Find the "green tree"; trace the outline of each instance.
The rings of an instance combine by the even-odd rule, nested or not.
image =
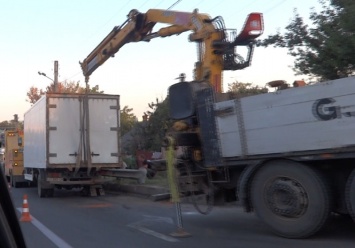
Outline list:
[[[38,88],[34,86],[31,86],[29,90],[26,94],[28,99],[26,101],[30,102],[30,104],[33,104],[38,101],[41,97],[41,96],[45,94],[46,92],[41,89]]]
[[[251,83],[244,83],[236,81],[237,82],[235,82],[228,84],[228,92],[231,93],[233,98],[242,97],[260,94],[266,93],[268,92],[268,88],[264,87],[259,87],[261,86],[254,85]]]
[[[148,143],[149,143],[148,140],[149,140],[147,128],[147,121],[141,121],[143,122],[138,122],[134,125],[133,129],[132,134],[133,139],[131,141],[128,148],[130,154],[135,154],[137,150],[149,150]]]
[[[19,121],[17,116],[16,118],[14,114],[14,119],[12,120],[6,121],[8,120],[2,121],[0,123],[0,129],[15,129],[16,127],[20,129],[23,129],[23,125],[24,125],[23,121]]]
[[[322,7],[322,12],[317,13],[313,10],[310,15],[310,20],[313,22],[311,26],[307,25],[299,14],[295,11],[293,19],[286,27],[287,31],[282,35],[279,31],[276,35],[271,35],[265,39],[258,42],[258,45],[265,46],[273,45],[275,47],[280,47],[287,48],[291,56],[295,57],[294,70],[299,76],[301,74],[318,77],[322,80],[330,80],[354,75],[355,71],[355,14],[355,1],[351,0],[320,0]]]
[[[80,86],[79,81],[78,82],[70,81],[65,81],[63,82],[59,82],[57,86],[57,93],[85,93],[86,89],[85,87]],[[34,86],[31,86],[29,90],[26,95],[27,95],[27,101],[33,104],[41,98],[41,96],[47,93],[53,93],[55,92],[54,87],[54,83],[52,83],[48,86],[47,86],[45,90],[40,89]],[[91,93],[103,93],[105,92],[99,90],[99,86],[97,85],[91,88],[89,84],[88,86],[88,92]]]
[[[147,149],[154,151],[160,151],[167,129],[171,126],[172,122],[169,117],[168,101],[170,100],[166,97],[163,101],[159,101],[157,98],[155,102],[148,103],[150,110],[145,113],[147,116],[147,124],[146,128],[148,140],[147,141]]]
[[[137,117],[132,113],[133,109],[134,108],[130,108],[126,105],[120,112],[121,128],[121,136],[122,136],[131,130],[134,126],[137,121]]]
[[[156,98],[155,102],[148,103],[149,110],[144,113],[143,121],[135,124],[134,129],[134,142],[132,142],[132,149],[140,149],[154,151],[160,151],[167,128],[172,124],[171,120],[169,119],[168,106],[168,98],[164,99],[166,100],[160,101]]]

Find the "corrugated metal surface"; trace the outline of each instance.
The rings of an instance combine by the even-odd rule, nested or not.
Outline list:
[[[90,135],[91,151],[98,155],[92,156],[92,163],[118,163],[120,154],[119,145],[119,138],[118,134],[119,130],[119,120],[118,116],[119,110],[119,104],[118,99],[93,98],[89,100],[90,120]]]
[[[24,116],[24,134],[25,138],[24,151],[24,167],[46,168],[47,154],[46,139],[47,135],[46,134],[46,97],[44,96],[39,100],[27,111]]]
[[[78,98],[60,97],[62,98],[48,98],[48,132],[47,136],[48,140],[48,151],[50,155],[48,159],[49,164],[76,164],[76,157],[68,155],[79,151],[78,150],[80,139],[80,103]]]
[[[107,167],[117,167],[120,161],[119,112],[119,95],[89,94],[89,124],[86,123],[86,119],[83,102],[84,96],[77,94],[54,94],[42,97],[30,110],[25,113],[24,122],[25,141],[24,156],[25,167],[38,168],[46,168],[47,166],[66,165],[75,166],[81,150],[82,158],[82,166],[87,166],[87,160],[85,157],[85,148],[90,147],[90,154],[92,166],[99,165],[104,165]],[[90,131],[89,134],[90,140],[89,144],[85,131],[88,127]]]
[[[213,109],[214,97],[214,93],[212,88],[207,88],[197,92],[197,99],[198,119],[199,123],[201,123],[200,127],[200,131],[201,139],[203,144],[203,148],[205,163],[206,166],[215,166],[221,164],[221,159],[219,147],[217,130],[215,120],[214,122],[215,117]]]

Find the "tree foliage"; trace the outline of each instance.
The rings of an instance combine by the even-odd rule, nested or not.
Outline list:
[[[146,123],[144,126],[144,131],[146,135],[147,139],[145,144],[145,148],[149,150],[156,151],[160,151],[165,134],[168,128],[172,123],[169,117],[168,102],[169,100],[167,96],[163,101],[159,101],[157,97],[155,102],[148,103],[149,110],[144,113],[146,117]]]
[[[244,83],[236,81],[237,82],[235,82],[228,84],[228,92],[232,94],[232,97],[236,98],[260,94],[266,93],[268,92],[268,88],[264,87],[261,87],[257,85],[253,85],[252,83]]]
[[[139,150],[160,151],[167,130],[172,126],[173,122],[169,116],[169,112],[168,103],[169,99],[167,96],[163,101],[159,101],[159,99],[155,99],[155,101],[148,103],[149,110],[144,113],[144,120],[141,122],[136,122],[133,128],[133,134],[132,132],[133,140],[129,143],[130,147],[127,147],[126,150],[133,155],[135,150]],[[235,97],[240,97],[247,96],[264,93],[268,92],[268,88],[262,87],[248,83],[235,82],[228,85],[228,91]]]
[[[23,129],[23,121],[18,121],[18,122],[15,120],[10,120],[8,121],[4,120],[6,121],[1,121],[0,124],[0,129],[15,129],[17,127],[19,129]]]
[[[166,132],[172,125],[173,123],[169,116],[169,112],[168,103],[169,99],[168,97],[161,101],[156,98],[154,102],[148,103],[149,110],[144,113],[145,116],[143,121],[135,124],[134,128],[134,132],[132,135],[134,138],[129,149],[130,153],[134,154],[134,150],[140,149],[142,150],[159,151],[163,143],[163,139],[165,138]],[[267,93],[269,89],[262,87],[248,83],[235,82],[228,85],[228,91],[235,97],[241,97],[253,95],[258,94]]]
[[[41,97],[43,95],[46,93],[45,91],[34,86],[31,86],[29,90],[26,94],[28,99],[25,101],[31,102],[29,103],[33,104],[38,101]]]
[[[80,86],[79,81],[78,82],[72,81],[65,81],[63,82],[59,82],[57,85],[57,93],[85,93],[86,89],[85,87]],[[41,96],[47,93],[53,93],[55,92],[54,87],[54,83],[52,83],[48,86],[47,86],[45,90],[39,89],[38,87],[32,86],[27,93],[27,101],[33,104],[41,98]],[[92,87],[91,88],[89,84],[88,86],[88,92],[91,93],[104,93],[102,90],[101,92],[98,85]]]
[[[160,101],[156,98],[155,102],[148,103],[149,110],[144,113],[144,120],[141,122],[137,122],[134,127],[134,131],[133,135],[134,139],[131,145],[131,150],[141,150],[160,151],[167,128],[172,124],[171,120],[169,119],[168,106],[168,98],[164,99],[166,100]]]
[[[121,128],[121,136],[125,135],[128,132],[134,127],[135,123],[137,123],[137,117],[132,113],[133,109],[134,108],[129,108],[126,104],[120,112]]]
[[[293,19],[286,27],[287,31],[283,34],[279,33],[272,35],[263,40],[259,41],[258,45],[265,46],[273,45],[275,47],[280,47],[287,48],[291,56],[295,57],[294,69],[297,74],[301,74],[318,77],[322,80],[331,80],[349,76],[355,74],[355,14],[355,1],[351,0],[319,0],[322,6],[322,10],[319,14],[313,10],[310,15],[311,26],[307,25],[302,17],[295,11]]]

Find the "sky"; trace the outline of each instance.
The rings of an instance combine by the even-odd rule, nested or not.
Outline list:
[[[205,13],[212,17],[222,16],[227,28],[241,30],[248,14],[252,12],[262,12],[264,19],[264,34],[259,38],[265,38],[269,35],[283,30],[293,17],[295,8],[307,20],[313,6],[317,12],[321,9],[318,0],[159,0],[11,0],[0,0],[0,35],[1,39],[0,54],[0,80],[1,84],[0,107],[0,121],[12,120],[14,114],[18,114],[20,120],[23,120],[24,113],[31,107],[26,95],[31,86],[43,89],[50,84],[51,80],[38,74],[39,71],[54,79],[54,60],[59,62],[59,82],[66,81],[80,82],[81,87],[85,85],[79,62],[84,60],[89,54],[106,36],[114,27],[120,25],[125,21],[130,10],[135,9],[143,13],[150,9],[167,9],[175,3],[178,3],[170,10],[190,12],[197,8],[200,13]],[[91,75],[89,83],[92,87],[96,85],[107,94],[121,95],[121,108],[126,105],[133,109],[133,113],[140,119],[145,111],[149,110],[148,103],[156,100],[162,100],[166,97],[169,86],[177,82],[177,78],[180,73],[186,73],[186,80],[192,80],[194,64],[197,59],[197,45],[188,41],[189,31],[180,35],[154,39],[149,42],[129,43],[122,47],[114,57],[109,59]],[[227,90],[228,84],[236,81],[264,86],[269,81],[281,79],[291,83],[295,80],[308,78],[301,75],[296,76],[292,69],[293,59],[285,49],[269,47],[265,48],[256,47],[251,66],[243,70],[223,73],[223,88]]]

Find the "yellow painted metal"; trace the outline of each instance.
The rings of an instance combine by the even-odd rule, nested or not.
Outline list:
[[[175,35],[188,31],[192,32],[189,37],[190,41],[199,43],[199,61],[195,64],[194,77],[195,81],[203,81],[211,83],[214,89],[218,92],[222,92],[223,55],[214,53],[213,42],[217,40],[219,41],[224,38],[224,31],[216,28],[212,22],[205,20],[211,20],[210,15],[199,13],[196,9],[192,12],[186,12],[157,9],[150,9],[145,13],[140,13],[136,10],[131,10],[125,23],[120,26],[115,27],[102,41],[80,64],[87,83],[90,75],[109,58],[114,56],[115,53],[124,45],[131,42],[148,41],[154,38]],[[158,23],[167,24],[172,26],[163,27],[153,33],[153,27]]]
[[[23,175],[24,170],[23,168],[23,164],[21,165],[19,165],[12,168],[12,175],[14,176],[18,176]]]
[[[5,175],[9,177],[11,173],[14,176],[22,176],[23,174],[24,167],[23,162],[23,146],[24,138],[23,131],[21,130],[9,130],[5,132]]]

